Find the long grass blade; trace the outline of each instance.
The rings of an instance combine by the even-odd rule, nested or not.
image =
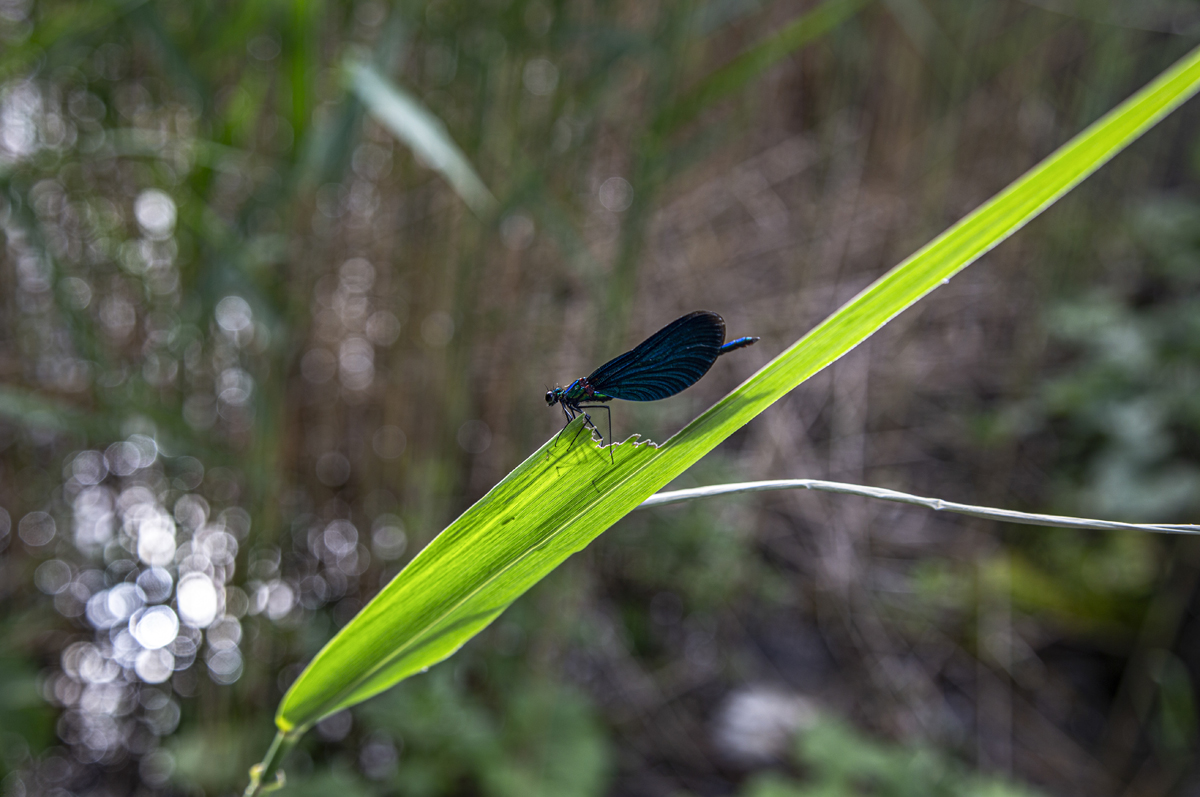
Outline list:
[[[676,102],[660,113],[651,129],[660,136],[666,136],[691,121],[704,110],[718,101],[737,92],[784,58],[825,34],[853,16],[872,0],[826,0],[822,4],[794,20],[707,76]]]
[[[478,217],[488,218],[497,204],[494,197],[439,119],[402,88],[387,80],[368,64],[351,60],[345,67],[352,90],[372,114],[409,147],[431,168],[440,172]]]
[[[631,439],[614,447],[615,466],[598,453],[586,436],[573,440],[584,419],[570,423],[557,446],[549,441],[441,533],[318,654],[284,696],[275,718],[281,733],[292,738],[326,715],[359,702],[448,657],[495,618],[517,597],[778,399],[858,345],[902,311],[999,244],[1200,89],[1200,50],[1196,50],[997,195],[874,283],[660,447]]]

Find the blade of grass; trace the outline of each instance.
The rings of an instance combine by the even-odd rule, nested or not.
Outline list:
[[[726,484],[658,493],[647,499],[637,509],[643,509],[671,505],[701,498],[744,493],[802,489],[838,493],[926,507],[930,509],[1019,524],[1066,528],[1108,530],[1132,530],[1179,534],[1200,534],[1200,525],[1178,524],[1143,524],[1035,513],[1027,513],[1004,509],[959,503],[936,498],[924,497],[884,488],[812,479],[790,479]]]
[[[690,121],[712,104],[738,91],[779,61],[831,30],[854,15],[872,0],[827,0],[820,5],[799,17],[723,66],[712,72],[681,98],[661,112],[652,124],[652,131],[659,136],[667,136]]]
[[[570,442],[583,420],[570,423],[557,450],[548,442],[448,527],[320,651],[282,699],[275,719],[281,736],[294,739],[322,717],[359,702],[448,657],[530,587],[779,398],[857,346],[894,317],[1007,238],[1200,89],[1200,52],[1198,48],[997,195],[874,283],[660,447],[629,441],[613,446],[614,466],[586,441]],[[271,781],[281,756],[270,755],[258,771],[261,782]]]
[[[441,173],[477,216],[487,218],[495,207],[496,200],[438,118],[404,90],[384,78],[371,65],[351,60],[345,67],[351,88],[371,113],[400,139],[406,143],[429,167]]]

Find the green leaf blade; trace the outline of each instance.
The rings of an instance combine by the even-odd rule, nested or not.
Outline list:
[[[286,694],[275,719],[282,732],[295,734],[327,715],[377,693],[452,654],[536,582],[781,397],[858,345],[891,319],[1007,238],[1200,89],[1200,52],[1199,48],[968,216],[875,282],[660,447],[627,441],[612,448],[615,466],[585,438],[572,440],[583,419],[572,422],[556,447],[549,441],[437,537],[323,649]]]
[[[485,627],[514,600],[603,530],[587,533],[586,527],[571,527],[571,519],[589,515],[602,495],[599,483],[606,471],[636,469],[657,450],[652,445],[628,443],[620,445],[617,465],[611,465],[606,451],[602,456],[584,435],[569,444],[584,422],[580,417],[567,428],[559,445],[547,442],[437,537],[325,647],[284,698],[276,717],[279,728],[289,733],[343,707],[354,704],[443,659]]]
[[[428,166],[441,174],[477,216],[487,219],[497,202],[465,155],[453,140],[441,120],[408,93],[385,78],[369,65],[351,60],[345,67],[351,89],[373,115],[395,135],[409,146]]]
[[[666,136],[691,121],[708,107],[740,90],[784,58],[816,40],[853,16],[872,0],[827,0],[787,24],[706,77],[679,100],[660,113],[652,127],[660,135]]]

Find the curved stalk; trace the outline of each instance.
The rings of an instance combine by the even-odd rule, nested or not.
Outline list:
[[[250,768],[250,780],[242,797],[250,797],[271,792],[283,787],[286,781],[284,773],[280,766],[283,760],[302,735],[303,731],[299,730],[291,733],[278,732],[262,761]]]
[[[1110,530],[1135,530],[1162,533],[1187,534],[1200,534],[1200,525],[1174,524],[1144,524],[1035,513],[1025,513],[1012,510],[951,502],[936,498],[923,497],[883,488],[811,479],[796,479],[737,483],[657,493],[639,505],[638,509],[669,505],[695,499],[736,493],[802,489],[814,490],[853,495],[921,506],[931,509],[1020,524],[1068,528]]]

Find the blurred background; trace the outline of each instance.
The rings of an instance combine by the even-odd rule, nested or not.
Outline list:
[[[239,793],[273,733],[272,715],[282,692],[319,647],[447,523],[562,426],[542,398],[687,311],[711,308],[759,345],[722,360],[700,384],[668,402],[614,407],[614,434],[663,440],[861,289],[1188,51],[1200,38],[1200,6],[1193,0],[512,0],[228,2],[0,0],[0,782],[5,795],[223,795]],[[552,575],[447,663],[315,728],[287,762],[290,795],[633,795],[1198,795],[1196,686],[1200,668],[1200,548],[1189,538],[1016,527],[843,496],[760,494],[632,514]],[[1196,522],[1200,501],[1200,109],[1193,101],[1000,248],[760,417],[679,480],[679,486],[765,478],[823,477],[972,503],[1133,521]]]

